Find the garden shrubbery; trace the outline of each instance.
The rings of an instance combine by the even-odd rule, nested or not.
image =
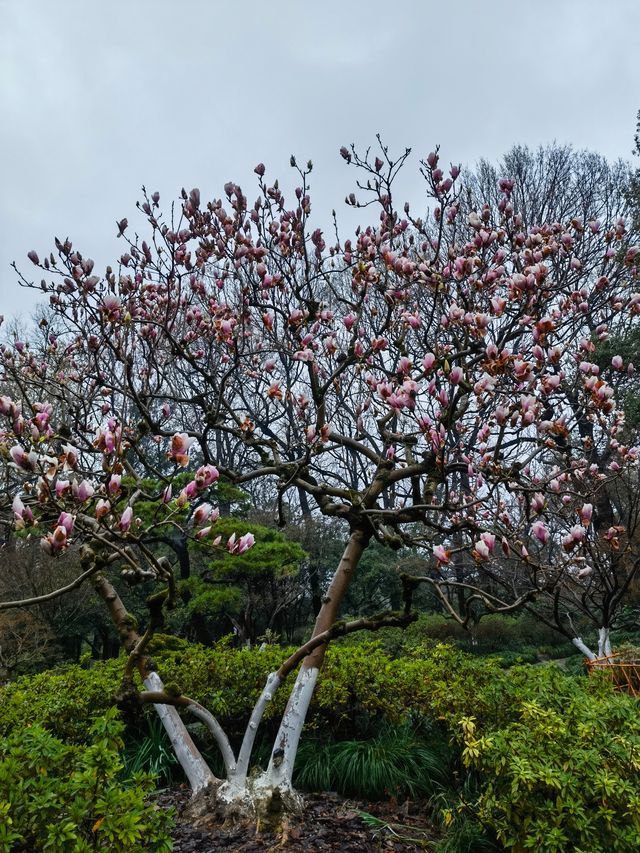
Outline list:
[[[115,710],[111,709],[89,729],[90,746],[78,746],[65,743],[45,730],[40,723],[16,728],[10,736],[0,739],[0,853],[19,850],[84,853],[97,850],[162,853],[171,849],[169,834],[172,823],[171,813],[148,804],[145,799],[154,786],[152,777],[139,774],[124,782],[121,775],[122,723],[118,720]]]
[[[614,691],[605,677],[586,678],[567,675],[552,665],[502,667],[499,658],[479,658],[448,646],[415,647],[405,658],[391,658],[376,643],[330,647],[313,702],[297,767],[298,783],[308,787],[325,786],[359,796],[435,794],[452,832],[462,821],[473,824],[471,835],[513,850],[568,851],[630,850],[640,848],[640,724],[636,700]],[[268,672],[276,668],[286,652],[273,646],[252,650],[235,650],[222,643],[212,649],[171,643],[157,650],[156,659],[162,677],[209,707],[238,737]],[[54,735],[84,744],[88,720],[105,712],[118,686],[122,660],[22,679],[0,689],[0,734],[22,729],[25,718],[46,726]],[[278,693],[263,725],[267,741],[286,702],[287,688]],[[127,721],[134,734],[139,720]]]
[[[576,654],[576,649],[570,641],[529,613],[522,613],[512,616],[497,614],[487,615],[478,623],[466,630],[459,623],[443,614],[423,614],[406,629],[386,628],[379,631],[376,636],[383,649],[392,656],[397,657],[409,654],[416,646],[421,647],[443,643],[453,645],[467,652],[481,655],[498,654],[509,667],[515,662],[536,662],[541,659],[564,657]],[[356,634],[336,641],[339,645],[358,645],[363,641]]]
[[[628,697],[614,694],[606,687],[599,692],[573,688],[567,678],[536,679],[535,690],[519,702],[517,718],[503,727],[477,726],[472,716],[461,721],[464,763],[479,772],[480,786],[477,799],[461,807],[471,810],[481,824],[491,830],[507,850],[531,849],[548,853],[607,853],[614,850],[623,853],[640,848],[640,726],[636,702]]]

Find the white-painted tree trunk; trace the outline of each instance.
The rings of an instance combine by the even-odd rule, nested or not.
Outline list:
[[[252,711],[250,719],[246,729],[238,757],[235,775],[238,780],[244,779],[248,776],[251,755],[258,727],[268,706],[281,682],[281,680],[276,672],[271,672],[261,694]]]
[[[165,704],[154,704],[155,709],[166,731],[178,760],[185,773],[194,794],[198,793],[218,781],[199,752],[175,707]],[[155,692],[164,692],[164,685],[160,677],[156,672],[152,671],[144,680],[145,687],[149,690]]]
[[[220,750],[225,768],[227,776],[230,776],[236,772],[236,759],[226,734],[216,719],[209,711],[199,704],[189,704],[186,709],[198,719],[205,724],[214,738]]]
[[[584,642],[581,637],[573,637],[572,642],[580,652],[582,652],[588,660],[592,661],[596,659],[596,655]]]
[[[599,629],[598,652],[598,657],[609,656],[613,653],[610,644],[610,629],[606,627],[602,627]]]
[[[279,728],[272,753],[269,765],[265,774],[266,780],[274,788],[290,790],[297,749],[304,724],[319,673],[318,667],[307,667],[303,665],[300,669]]]

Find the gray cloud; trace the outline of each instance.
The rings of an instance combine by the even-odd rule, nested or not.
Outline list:
[[[535,145],[556,140],[600,151],[611,158],[630,156],[639,97],[640,71],[636,47],[640,10],[636,2],[589,0],[494,1],[482,4],[471,0],[384,2],[227,2],[144,0],[88,3],[81,0],[0,0],[0,182],[0,313],[11,315],[31,310],[33,295],[19,290],[9,263],[16,258],[29,273],[26,251],[35,246],[42,254],[55,236],[70,236],[79,249],[103,266],[118,255],[115,219],[131,214],[141,184],[160,190],[166,202],[184,186],[199,186],[205,196],[219,194],[224,180],[233,179],[248,187],[257,161],[290,181],[287,164],[290,153],[315,161],[313,195],[320,222],[326,222],[332,207],[340,208],[352,176],[336,153],[343,143],[370,144],[378,130],[393,150],[409,145],[423,155],[439,142],[445,159],[473,164],[480,156],[496,158],[517,141]],[[408,171],[401,188],[415,204],[421,193],[415,172]]]

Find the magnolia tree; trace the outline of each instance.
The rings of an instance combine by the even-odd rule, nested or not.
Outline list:
[[[477,611],[507,611],[553,592],[560,583],[584,584],[589,542],[598,537],[603,571],[632,547],[630,538],[594,528],[599,496],[635,474],[638,453],[623,442],[623,416],[615,407],[613,386],[589,358],[596,343],[635,319],[640,303],[632,285],[638,269],[623,224],[574,219],[526,228],[511,201],[513,182],[501,182],[499,203],[459,215],[457,166],[444,173],[436,151],[420,163],[432,209],[426,221],[397,211],[392,185],[409,152],[394,160],[382,145],[376,154],[341,149],[343,160],[359,169],[358,191],[346,199],[352,207],[376,205],[380,224],[359,228],[349,240],[310,227],[309,166],[292,165],[300,181],[291,205],[258,164],[258,197],[252,205],[237,184],[226,184],[223,198],[204,204],[197,189],[183,193],[180,207],[164,218],[157,193],[145,194],[139,210],[146,216],[146,234],[131,236],[126,218],[117,225],[125,247],[118,264],[101,277],[69,241],[56,241],[56,252],[43,259],[30,252],[57,321],[45,353],[36,353],[20,340],[4,350],[4,372],[17,394],[2,398],[3,437],[17,525],[41,534],[43,549],[53,557],[74,544],[82,549],[82,572],[72,584],[90,579],[108,606],[128,654],[124,689],[129,699],[155,703],[195,791],[207,790],[219,808],[247,812],[272,800],[296,803],[290,782],[299,738],[328,642],[344,632],[411,622],[411,591],[428,582],[461,622]],[[218,541],[215,509],[205,498],[219,474],[241,487],[265,480],[273,489],[280,519],[299,501],[345,526],[344,552],[324,593],[311,638],[266,679],[237,753],[213,716],[190,698],[167,691],[144,651],[174,595],[173,566],[146,543],[152,530],[173,525],[213,547],[239,552],[251,546],[251,536]],[[430,560],[424,576],[403,576],[405,609],[344,624],[337,617],[364,550],[374,540],[393,548],[417,545]],[[299,666],[266,772],[249,775],[255,731],[275,690]],[[139,636],[109,578],[116,567],[131,582],[155,578],[160,590],[151,600],[148,630]],[[216,780],[188,736],[177,709],[192,713],[210,727],[224,758],[227,780]],[[155,513],[135,514],[140,500],[155,505]],[[187,484],[171,492],[173,479],[190,471]],[[615,358],[612,371],[631,369]],[[132,679],[138,670],[143,690]]]

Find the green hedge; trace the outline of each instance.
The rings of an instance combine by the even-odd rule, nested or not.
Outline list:
[[[469,806],[480,823],[492,831],[506,850],[534,850],[549,853],[607,853],[612,850],[621,853],[640,849],[640,725],[637,702],[628,697],[612,693],[609,685],[601,684],[588,691],[548,671],[522,691],[515,718],[501,727],[477,724],[473,715],[460,720],[464,762],[480,774],[482,785],[477,799]]]
[[[497,660],[481,660],[444,645],[429,649],[416,648],[411,657],[392,659],[377,645],[373,643],[347,647],[330,647],[308,718],[308,727],[341,738],[364,734],[382,722],[398,723],[410,712],[441,717],[462,712],[472,699],[479,714],[499,715],[504,709],[501,692],[510,686]],[[212,648],[181,643],[179,648],[159,650],[154,658],[163,680],[203,703],[234,735],[242,732],[251,708],[263,688],[267,674],[277,668],[288,652],[275,646],[248,650],[235,650],[222,643]],[[90,669],[72,665],[61,671],[22,677],[0,689],[0,735],[7,734],[28,717],[70,742],[85,742],[88,724],[110,708],[120,683],[123,659],[95,663]],[[264,716],[267,723],[280,717],[287,699],[287,684],[278,691]],[[479,689],[483,689],[483,699],[474,701]]]

